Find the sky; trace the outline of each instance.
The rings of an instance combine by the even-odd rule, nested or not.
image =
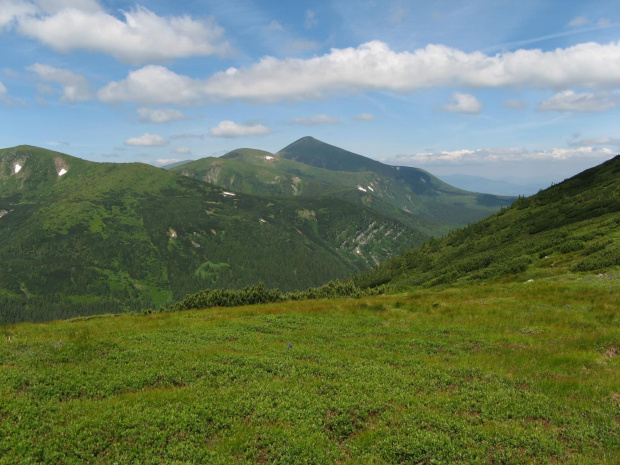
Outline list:
[[[0,147],[32,144],[99,162],[143,162],[160,166],[180,160],[217,156],[243,146],[275,152],[306,135],[386,163],[423,168],[436,175],[463,174],[499,179],[532,179],[554,183],[608,159],[620,152],[620,9],[618,1],[474,0],[345,1],[207,0],[146,0],[139,3],[121,0],[0,0]]]

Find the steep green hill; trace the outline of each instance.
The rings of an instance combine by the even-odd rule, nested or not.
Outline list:
[[[324,143],[307,136],[275,154],[253,149],[238,149],[218,158],[206,158],[174,167],[173,171],[218,185],[225,188],[252,194],[290,196],[308,196],[327,195],[363,205],[403,223],[426,234],[436,236],[485,217],[512,202],[515,198],[474,193],[457,189],[441,181],[427,172],[416,168],[390,166]]]
[[[426,237],[369,209],[331,198],[310,197],[288,198],[262,197],[230,192],[206,183],[143,164],[92,163],[59,153],[27,146],[0,150],[0,316],[9,321],[46,319],[157,306],[205,288],[237,288],[260,282],[286,290],[302,289],[362,271],[409,247],[421,244]]]
[[[358,283],[370,286],[389,282],[399,285],[429,286],[438,284],[477,280],[524,272],[526,280],[568,272],[591,271],[598,272],[620,264],[620,155],[615,158],[549,188],[532,197],[521,198],[511,206],[486,219],[454,232],[443,238],[430,240],[422,248],[411,250],[381,265],[371,273],[357,278]]]

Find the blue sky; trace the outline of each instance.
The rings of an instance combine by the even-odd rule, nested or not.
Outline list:
[[[160,165],[177,160],[216,156],[241,146],[275,151],[306,135],[388,163],[421,167],[437,175],[459,173],[497,178],[516,177],[558,181],[614,156],[620,149],[620,11],[617,1],[480,0],[476,1],[280,1],[226,0],[183,1],[0,0],[0,147],[28,144],[54,149],[94,161],[145,162]]]

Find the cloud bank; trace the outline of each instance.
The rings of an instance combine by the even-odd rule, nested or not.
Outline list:
[[[505,162],[540,161],[560,161],[578,158],[608,158],[614,155],[614,152],[607,148],[600,148],[585,146],[576,148],[554,148],[549,150],[531,151],[517,147],[472,149],[466,149],[451,151],[429,152],[422,152],[414,154],[397,156],[394,162],[399,163],[425,164],[432,165],[461,164],[473,164]]]
[[[109,84],[99,91],[99,99],[109,102],[122,102],[197,104],[203,101],[218,101],[236,99],[259,103],[327,98],[332,95],[376,91],[389,91],[399,93],[411,93],[422,89],[438,87],[485,88],[519,88],[566,89],[577,86],[592,89],[612,89],[620,86],[620,41],[604,45],[591,42],[546,52],[535,49],[500,53],[490,56],[478,51],[469,53],[442,45],[431,45],[412,51],[394,52],[382,41],[371,41],[355,48],[333,49],[328,53],[308,59],[265,57],[249,67],[228,69],[203,79],[194,79],[177,74],[165,67],[152,65],[131,72],[126,79]]]

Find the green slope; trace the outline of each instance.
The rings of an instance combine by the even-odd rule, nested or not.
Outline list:
[[[120,315],[4,327],[0,333],[0,463],[53,465],[104,464],[285,464],[289,465],[360,464],[539,464],[620,464],[618,420],[620,413],[620,298],[617,274],[601,280],[539,281],[526,286],[520,283],[438,288],[397,295],[199,310],[143,316]]]
[[[394,254],[423,242],[424,236],[369,209],[330,198],[274,198],[228,193],[218,187],[143,164],[92,163],[59,153],[26,146],[0,150],[0,310],[5,320],[44,319],[157,306],[205,288],[237,288],[260,282],[286,290],[302,289],[369,269]]]
[[[432,285],[477,280],[519,273],[522,279],[533,279],[570,272],[599,272],[620,265],[620,155],[611,160],[577,175],[534,196],[520,199],[511,206],[486,219],[450,234],[445,238],[431,240],[421,248],[409,251],[383,264],[369,274],[358,278],[358,283],[373,285],[390,282],[401,285]]]
[[[230,189],[253,194],[289,196],[308,196],[327,195],[363,205],[403,223],[428,235],[442,235],[453,229],[483,218],[498,210],[503,205],[509,205],[515,198],[468,192],[450,186],[425,171],[415,168],[390,166],[324,143],[306,136],[276,154],[252,149],[238,149],[218,158],[206,158],[175,167],[173,171]]]

